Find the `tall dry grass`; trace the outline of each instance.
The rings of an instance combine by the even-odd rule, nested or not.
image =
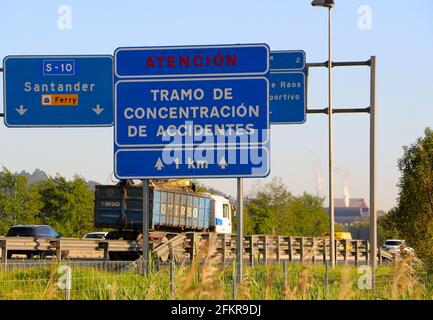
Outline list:
[[[303,263],[287,264],[287,272],[284,276],[282,264],[245,266],[242,285],[235,287],[236,299],[286,299],[290,300],[327,299],[345,300],[354,299],[413,299],[432,298],[433,289],[428,289],[419,278],[424,266],[413,256],[402,255],[391,267],[378,266],[376,290],[362,290],[357,285],[359,276],[357,268],[352,265],[339,265],[334,269],[329,268],[328,278],[329,286],[325,285],[325,265],[312,263],[314,248],[305,252]],[[119,272],[98,270],[90,267],[77,267],[73,269],[73,288],[71,294],[72,299],[111,299],[232,299],[236,263],[229,265],[220,265],[215,238],[212,238],[200,248],[191,264],[177,265],[174,272],[175,286],[174,294],[170,294],[170,273],[167,265],[152,269],[149,275],[143,276],[137,268]],[[64,299],[64,292],[57,288],[57,266],[54,262],[47,271],[34,269],[0,272],[0,300],[4,297],[15,299]],[[33,277],[36,281],[32,282]]]
[[[424,285],[419,281],[419,275],[424,266],[422,262],[412,254],[402,253],[396,256],[393,273],[392,284],[392,289],[390,299],[393,300],[401,299],[418,300],[422,298],[424,289]]]
[[[315,261],[315,254],[321,244],[325,245],[324,239],[320,241],[315,242],[311,248],[306,248],[306,251],[304,252],[302,264],[299,274],[297,286],[292,288],[288,288],[286,283],[285,286],[284,295],[286,299],[298,299],[305,300],[309,298],[309,293],[310,289],[313,285],[313,281],[312,274],[310,269],[311,267],[308,261]]]
[[[191,298],[195,297],[199,299],[224,299],[223,288],[222,288],[219,277],[221,272],[217,265],[217,261],[216,252],[217,248],[216,243],[216,237],[211,236],[207,242],[200,249],[193,261],[190,269],[184,281],[184,289],[183,294],[185,298]],[[193,285],[193,280],[198,272],[200,263],[204,260],[200,278],[198,284]]]
[[[54,264],[50,264],[49,273],[49,280],[41,297],[41,299],[52,300],[56,300],[60,297],[58,296],[57,275],[57,271],[58,267],[56,263],[52,263]]]
[[[343,265],[341,268],[341,274],[339,292],[338,296],[338,300],[349,300],[351,299],[352,289],[353,284],[350,278],[350,269],[347,265]]]

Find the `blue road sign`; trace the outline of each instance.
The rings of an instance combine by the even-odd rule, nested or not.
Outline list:
[[[125,179],[150,179],[183,178],[242,177],[263,177],[268,175],[270,162],[269,157],[269,151],[267,147],[252,146],[248,147],[225,148],[219,149],[207,148],[207,152],[203,153],[203,148],[201,147],[162,149],[120,149],[115,152],[115,167],[117,167],[116,175]]]
[[[271,70],[289,71],[290,72],[297,70],[303,71],[306,67],[306,56],[304,51],[300,50],[285,50],[283,51],[272,51],[270,54],[270,66]]]
[[[264,44],[252,44],[250,45],[230,45],[171,47],[117,48],[114,55],[116,60],[115,69],[115,75],[119,78],[145,78],[198,76],[203,75],[210,76],[227,75],[225,76],[248,75],[264,75],[268,73],[269,69],[269,47]]]
[[[282,73],[270,73],[270,116],[271,124],[303,123],[306,121],[306,75],[302,72],[286,72]]]
[[[269,175],[269,48],[265,45],[238,45],[234,46],[223,46],[148,48],[131,48],[131,56],[126,48],[116,49],[115,62],[117,73],[115,88],[115,111],[114,150],[115,176],[120,179],[172,178],[177,177],[263,177]],[[199,66],[192,63],[197,55],[203,61],[210,61],[219,54],[227,60],[235,61],[236,65],[206,66]],[[147,71],[146,67],[149,57],[158,62]],[[189,58],[190,65],[179,62]],[[175,65],[170,67],[172,59]]]
[[[162,147],[168,144],[172,146],[182,146],[188,144],[200,144],[213,145],[222,139],[228,139],[227,145],[240,145],[252,143],[259,144],[266,143],[268,139],[267,133],[269,113],[268,104],[268,81],[266,77],[209,78],[195,79],[121,80],[116,83],[115,116],[115,139],[117,147],[153,147],[158,146]],[[250,136],[254,137],[258,141],[250,141]]]
[[[9,127],[86,127],[113,126],[113,57],[106,55],[93,56],[7,56],[4,60],[4,122]]]
[[[306,60],[304,51],[272,51],[270,57],[270,64],[271,68],[270,75],[270,120],[271,124],[287,124],[304,123],[306,120],[307,96],[306,86],[307,76]]]

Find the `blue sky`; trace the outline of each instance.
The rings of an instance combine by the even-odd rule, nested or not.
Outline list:
[[[118,46],[135,46],[244,43],[267,43],[272,50],[301,49],[307,53],[307,62],[321,62],[327,60],[326,9],[312,7],[309,0],[275,1],[236,0],[202,1],[45,1],[3,1],[0,6],[0,58],[14,54],[112,54]],[[400,176],[396,162],[402,154],[402,146],[413,142],[422,134],[425,127],[433,127],[433,4],[432,0],[404,1],[363,0],[337,1],[334,13],[334,60],[367,60],[372,55],[376,55],[378,64],[377,133],[377,207],[386,211],[395,205],[398,190],[396,185]],[[0,164],[14,171],[41,169],[52,175],[59,173],[69,178],[76,174],[104,183],[109,183],[113,167],[112,155],[113,143],[112,128],[10,129],[0,122]],[[271,174],[267,179],[260,179],[262,184],[274,176],[281,176],[292,192],[299,194],[305,191],[327,196],[327,120],[325,115],[309,115],[305,124],[272,127]],[[335,196],[342,197],[346,176],[351,196],[368,198],[369,138],[369,115],[335,115]],[[334,107],[367,107],[369,103],[369,68],[336,68],[334,74]],[[327,70],[321,68],[310,71],[308,100],[309,108],[327,107]],[[69,5],[72,11],[72,29],[59,29],[57,23],[59,16],[57,10],[60,5]],[[372,9],[372,29],[358,28],[359,9],[364,4]],[[205,182],[235,195],[236,183],[235,179],[212,179]],[[247,179],[245,188],[250,191],[259,179]],[[317,184],[314,171],[321,172],[322,188]]]

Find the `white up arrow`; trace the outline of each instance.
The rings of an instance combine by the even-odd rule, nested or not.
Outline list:
[[[219,163],[219,165],[221,169],[225,169],[228,165],[225,159],[225,157],[222,157]]]
[[[104,108],[101,108],[99,104],[98,105],[97,103],[96,108],[92,108],[93,111],[98,115],[99,115],[103,112]]]
[[[164,166],[160,158],[159,157],[155,165],[155,169],[156,167],[158,171],[162,170],[162,169]]]
[[[20,105],[19,108],[14,109],[22,116],[25,114],[28,109],[24,108],[24,106],[22,105]]]

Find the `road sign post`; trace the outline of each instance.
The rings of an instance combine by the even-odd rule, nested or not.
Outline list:
[[[143,219],[142,236],[143,246],[142,246],[144,265],[144,272],[147,276],[149,273],[149,230],[150,207],[149,196],[149,184],[148,180],[142,180],[143,186],[143,204],[142,202],[143,210]]]
[[[243,232],[243,179],[238,177],[237,182],[237,214],[238,218],[237,225],[237,257],[236,261],[237,265],[237,275],[236,279],[238,284],[241,284],[243,279],[243,243],[244,239]]]
[[[84,127],[113,126],[113,57],[106,55],[93,56],[7,56],[4,60],[4,122],[9,127]]]

